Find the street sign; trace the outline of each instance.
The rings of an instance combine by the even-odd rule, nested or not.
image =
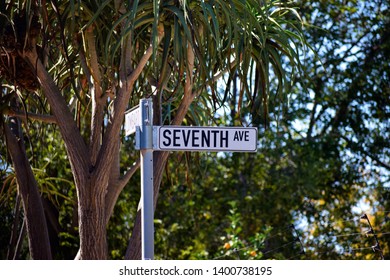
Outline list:
[[[135,148],[140,150],[141,166],[141,228],[142,260],[150,260],[154,258],[154,177],[153,150],[181,151],[215,151],[257,152],[257,128],[239,127],[197,127],[175,126],[153,126],[152,122],[153,118],[153,104],[152,99],[141,99],[139,106],[133,108],[126,113],[125,118],[125,134],[130,135],[136,131],[136,144]]]
[[[127,112],[125,114],[125,135],[128,136],[136,132],[136,126],[139,126],[141,122],[141,111],[139,106],[135,106],[137,107],[134,107]]]
[[[206,127],[166,126],[159,126],[154,128],[155,145],[154,149],[157,150],[182,151],[224,151],[247,152],[256,152],[257,148],[257,128],[250,127]]]

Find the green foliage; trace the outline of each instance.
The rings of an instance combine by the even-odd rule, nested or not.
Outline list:
[[[307,53],[296,86],[291,88],[288,108],[281,108],[278,103],[270,101],[270,126],[265,130],[260,126],[260,147],[256,155],[231,154],[215,157],[209,155],[204,159],[192,154],[189,160],[178,162],[185,166],[180,172],[175,164],[168,171],[171,184],[166,186],[175,198],[186,197],[191,199],[190,204],[199,206],[197,212],[189,211],[184,201],[174,206],[172,211],[178,212],[177,207],[187,209],[178,211],[183,215],[173,221],[189,221],[187,213],[191,213],[191,219],[206,211],[211,218],[220,227],[204,226],[202,230],[192,227],[188,228],[196,233],[192,239],[197,241],[205,235],[216,241],[219,234],[229,228],[227,217],[234,218],[229,233],[235,229],[241,231],[228,240],[231,258],[237,257],[233,252],[233,244],[243,248],[256,233],[267,233],[265,226],[272,228],[274,234],[268,232],[268,242],[263,249],[263,253],[275,250],[273,256],[263,254],[262,258],[345,259],[380,259],[380,253],[371,249],[376,242],[372,234],[365,234],[369,229],[366,222],[360,219],[361,214],[367,212],[380,243],[384,256],[388,256],[389,202],[389,147],[388,135],[390,104],[388,67],[389,25],[389,3],[381,1],[330,1],[301,1],[296,5],[305,24],[314,27],[307,30],[307,39],[319,57]],[[242,108],[239,123],[236,115],[227,110],[227,116],[220,116],[219,120],[232,124],[247,123],[250,110]],[[234,78],[223,93],[230,92],[231,111],[236,110],[240,92],[239,84],[234,87]],[[305,254],[301,256],[299,244],[291,243],[291,233],[281,230],[290,224],[294,224],[303,243]],[[223,244],[204,249],[212,259],[223,252]],[[231,202],[236,202],[238,211],[232,217],[228,210]],[[172,258],[178,258],[178,253],[171,249]],[[277,84],[271,83],[272,90],[277,91]],[[158,209],[166,211],[170,203]],[[174,240],[182,240],[178,232]],[[200,166],[194,172],[194,163]],[[185,194],[178,191],[179,186]]]
[[[222,242],[225,242],[222,249],[220,251],[221,256],[216,257],[216,259],[227,259],[231,258],[236,259],[262,259],[263,255],[261,250],[264,246],[264,242],[266,235],[262,233],[257,233],[252,237],[250,237],[246,240],[242,240],[240,236],[243,230],[242,225],[242,218],[238,208],[236,201],[232,201],[228,203],[231,208],[229,212],[231,213],[228,217],[230,221],[230,227],[226,229],[226,236],[221,236],[220,238]]]

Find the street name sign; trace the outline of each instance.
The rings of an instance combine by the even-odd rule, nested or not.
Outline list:
[[[151,98],[149,99],[140,99],[140,104],[126,112],[125,117],[125,132],[126,136],[136,133],[136,143],[135,148],[140,150],[141,180],[141,242],[142,246],[141,251],[143,261],[154,259],[154,175],[153,150],[178,151],[210,151],[217,152],[221,151],[244,152],[257,152],[257,128],[239,127],[204,127],[182,126],[153,126],[152,122],[153,118],[153,102]]]
[[[157,145],[153,148],[157,150],[180,151],[216,151],[253,152],[257,152],[257,128],[249,127],[211,127],[175,126],[157,126],[154,132]]]
[[[139,106],[136,106],[128,111],[125,115],[125,135],[127,136],[132,134],[136,132],[136,126],[139,126],[141,122],[141,111]]]

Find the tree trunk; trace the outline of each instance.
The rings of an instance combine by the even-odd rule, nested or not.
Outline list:
[[[89,179],[83,187],[77,189],[80,189],[78,197],[79,197],[79,222],[80,244],[80,257],[84,260],[92,260],[107,259],[106,223],[104,201],[105,203],[105,196],[104,192],[98,190],[106,189],[98,185],[98,183],[93,184],[93,180]]]
[[[7,124],[4,124],[4,129],[6,137],[8,150],[10,153],[17,179],[18,190],[22,198],[22,202],[25,214],[30,254],[32,259],[52,259],[50,244],[46,221],[43,207],[40,195],[38,190],[38,186],[28,160],[24,146],[24,142],[21,136],[17,119],[11,119],[12,131]]]

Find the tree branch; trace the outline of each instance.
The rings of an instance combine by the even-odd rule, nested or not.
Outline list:
[[[30,119],[36,121],[42,121],[40,122],[55,124],[56,122],[56,120],[54,116],[52,115],[46,115],[31,113],[27,113],[11,110],[13,109],[6,109],[1,112],[5,115],[19,118],[25,121]]]
[[[108,172],[106,172],[113,163],[116,143],[112,140],[119,136],[121,127],[123,121],[124,113],[127,107],[134,84],[149,60],[153,51],[152,43],[144,54],[134,71],[124,80],[123,74],[121,75],[119,86],[119,90],[114,101],[114,114],[107,128],[107,132],[104,136],[102,146],[98,156],[96,167],[94,171],[97,174],[99,182],[108,182],[109,176]],[[158,33],[158,44],[164,35],[163,31]]]
[[[196,95],[193,91],[193,73],[195,57],[194,56],[194,52],[190,44],[187,47],[187,59],[188,63],[187,70],[186,80],[184,88],[184,95],[182,101],[179,106],[176,114],[172,122],[172,125],[179,125],[183,122],[184,118],[188,111],[189,107],[193,101],[197,94]]]
[[[350,147],[354,147],[356,150],[360,152],[364,155],[371,158],[374,161],[380,166],[390,171],[390,165],[387,163],[379,159],[379,157],[368,152],[360,145],[358,143],[354,143],[354,142],[343,135],[340,136],[340,137],[347,142]]]
[[[132,47],[132,32],[130,32],[130,33],[121,43],[121,50],[120,65],[119,67],[120,71],[119,76],[121,80],[125,80],[128,74],[132,72],[133,71],[131,63],[132,53],[133,52]],[[116,5],[117,11],[120,14],[125,14],[126,12],[126,8],[123,1],[117,1]],[[126,30],[126,26],[124,22],[121,24],[122,30]]]
[[[113,212],[114,207],[119,196],[122,191],[131,178],[138,169],[140,166],[140,160],[138,159],[126,173],[114,184],[109,184],[108,190],[106,195],[105,204],[106,222],[107,224]]]
[[[207,85],[209,85],[217,81],[221,78],[222,78],[224,74],[226,74],[227,71],[231,70],[235,67],[236,67],[240,60],[241,59],[237,58],[236,59],[232,61],[229,65],[231,66],[226,68],[227,69],[222,70],[215,74],[211,80],[206,82]]]
[[[186,80],[184,90],[184,95],[187,95],[192,94],[193,82],[193,78],[194,62],[195,58],[194,53],[194,51],[191,45],[191,44],[188,43],[187,48],[187,69]]]
[[[86,32],[86,40],[88,49],[90,65],[90,70],[91,76],[93,80],[91,84],[92,86],[91,90],[92,104],[91,131],[91,133],[89,149],[91,157],[91,162],[93,166],[96,161],[100,148],[100,140],[103,121],[104,115],[102,95],[101,77],[102,77],[99,67],[96,48],[96,43],[93,26],[90,26]]]
[[[123,189],[125,186],[129,181],[134,174],[138,169],[140,166],[140,159],[137,159],[137,161],[133,163],[133,164],[130,169],[128,169],[124,175],[119,179],[119,186]]]
[[[21,203],[21,198],[19,193],[17,193],[15,201],[14,213],[14,217],[12,225],[11,236],[8,247],[7,256],[7,260],[9,260],[16,259],[15,254],[17,250],[18,230],[20,222],[20,216],[21,218],[20,212],[21,208],[20,201]]]
[[[42,64],[36,53],[35,49],[23,54],[36,73],[39,81],[53,113],[65,144],[75,179],[76,185],[81,186],[84,184],[80,184],[81,174],[88,174],[90,165],[88,150],[86,145],[79,131],[65,100],[51,77]]]

